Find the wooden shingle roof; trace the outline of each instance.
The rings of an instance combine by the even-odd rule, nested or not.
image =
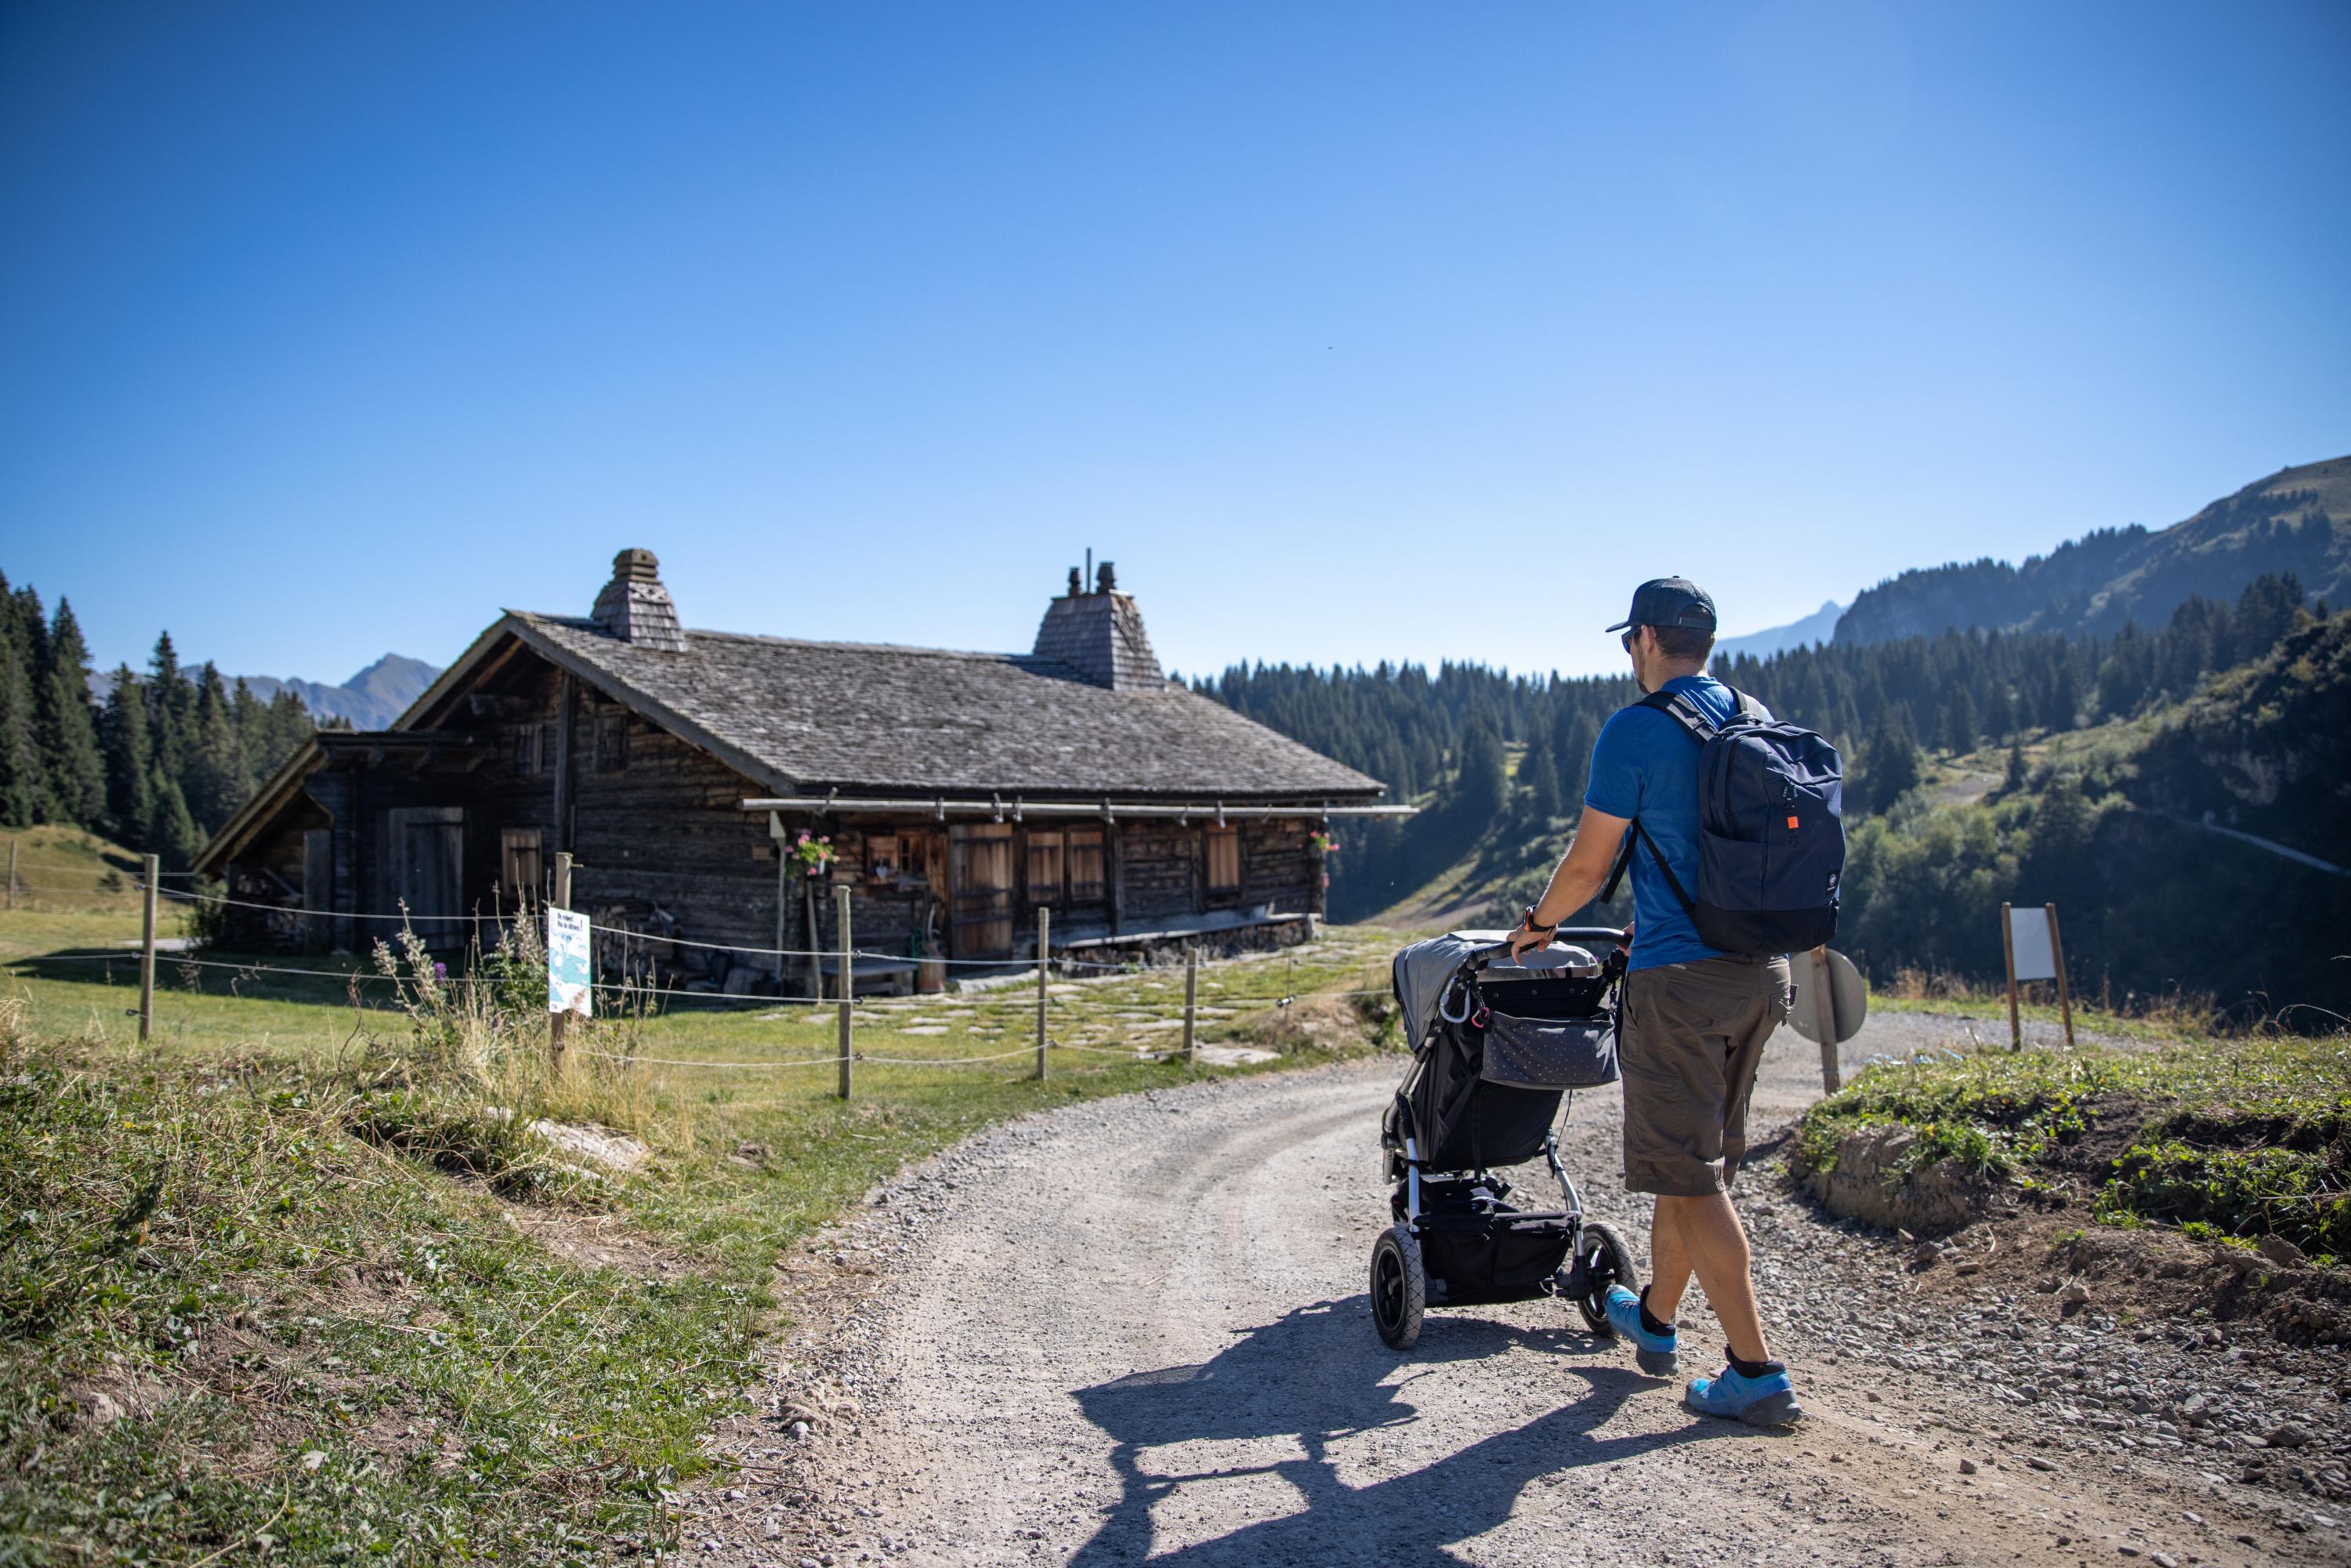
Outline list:
[[[583,618],[511,612],[399,722],[402,727],[424,719],[505,633],[778,792],[815,790],[1084,797],[1366,801],[1383,790],[1375,781],[1172,681],[1139,690],[1109,690],[1053,658],[686,631],[682,653],[619,639]]]

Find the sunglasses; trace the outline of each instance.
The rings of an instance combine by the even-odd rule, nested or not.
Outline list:
[[[1636,633],[1635,630],[1627,630],[1620,636],[1620,643],[1624,650],[1629,653],[1635,639]]]

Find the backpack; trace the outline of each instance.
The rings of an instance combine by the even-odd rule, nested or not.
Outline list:
[[[1836,749],[1813,731],[1772,718],[1751,698],[1732,689],[1737,708],[1730,721],[1719,728],[1686,694],[1652,693],[1638,705],[1667,713],[1702,746],[1698,774],[1699,867],[1695,895],[1683,885],[1635,817],[1602,898],[1612,899],[1638,841],[1646,845],[1705,945],[1728,953],[1785,955],[1823,946],[1834,935],[1845,841],[1842,822],[1842,765]]]

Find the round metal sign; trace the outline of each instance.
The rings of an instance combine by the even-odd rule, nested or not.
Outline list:
[[[1843,1043],[1859,1031],[1867,1011],[1867,988],[1854,963],[1840,952],[1820,949],[1828,975],[1827,993],[1833,1015],[1835,1041]],[[1804,1039],[1818,1043],[1821,1039],[1818,982],[1815,977],[1820,962],[1812,952],[1801,952],[1789,956],[1795,994],[1789,1020]]]

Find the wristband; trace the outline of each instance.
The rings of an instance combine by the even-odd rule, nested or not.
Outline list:
[[[1521,927],[1531,932],[1555,932],[1558,927],[1556,923],[1546,925],[1538,924],[1534,918],[1535,910],[1533,905],[1529,905],[1522,915]]]

